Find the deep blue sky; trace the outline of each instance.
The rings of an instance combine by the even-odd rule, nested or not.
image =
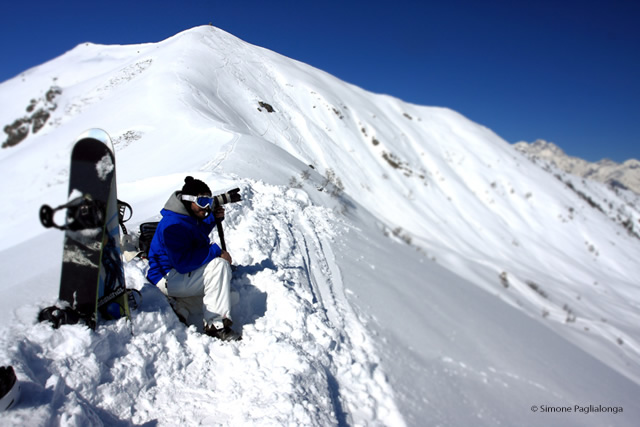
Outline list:
[[[185,29],[210,23],[244,40],[320,68],[340,78],[374,92],[385,93],[416,104],[449,107],[486,126],[510,142],[542,138],[556,143],[569,154],[593,161],[606,157],[619,162],[640,156],[640,0],[554,0],[397,0],[393,1],[361,0],[184,0],[36,1],[4,1],[0,9],[3,22],[0,28],[0,82],[57,56],[85,41],[106,44],[129,44],[160,41]]]

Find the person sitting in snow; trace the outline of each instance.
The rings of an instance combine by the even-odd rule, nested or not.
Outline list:
[[[163,217],[159,223],[149,249],[149,267],[147,278],[167,296],[175,298],[174,308],[177,314],[186,320],[193,311],[194,299],[202,306],[204,324],[204,331],[207,335],[227,341],[241,340],[241,335],[231,329],[231,255],[210,241],[209,235],[215,226],[216,222],[224,220],[224,209],[221,205],[212,210],[213,202],[211,190],[203,181],[187,176],[182,190],[174,192],[169,198],[161,212]]]

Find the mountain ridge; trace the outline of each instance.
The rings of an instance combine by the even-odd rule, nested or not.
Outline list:
[[[549,162],[556,167],[566,172],[580,177],[592,179],[600,182],[630,190],[637,194],[640,194],[640,162],[636,159],[629,159],[621,163],[617,163],[609,159],[602,159],[597,162],[590,162],[580,158],[567,155],[560,147],[553,143],[542,140],[537,140],[531,143],[522,141],[514,144],[515,148],[533,160],[538,159],[544,160]]]
[[[0,95],[16,104],[0,107],[0,121],[11,124],[39,93],[44,95],[54,82],[61,90],[46,125],[17,144],[0,150],[0,181],[7,202],[0,207],[0,268],[11,281],[0,288],[9,327],[0,356],[18,367],[18,373],[29,380],[41,405],[34,411],[24,407],[14,420],[48,420],[80,413],[89,421],[111,413],[118,421],[220,423],[391,424],[586,424],[618,423],[632,425],[640,379],[637,289],[639,212],[632,199],[603,185],[557,177],[526,159],[492,131],[449,109],[412,105],[386,95],[371,94],[312,67],[242,41],[221,30],[204,25],[154,44],[119,46],[82,45],[18,78],[0,84]],[[156,217],[168,194],[189,174],[211,183],[214,192],[241,186],[244,203],[230,206],[224,229],[232,255],[242,267],[233,282],[241,295],[237,318],[246,339],[238,346],[221,346],[178,324],[162,296],[144,280],[144,261],[126,264],[127,283],[141,290],[148,304],[132,321],[138,335],[131,337],[123,324],[106,324],[95,336],[70,327],[66,343],[28,315],[54,298],[60,253],[54,253],[57,237],[39,227],[36,216],[16,214],[15,206],[36,206],[66,199],[69,145],[85,128],[99,126],[111,133],[117,156],[119,196],[135,207],[131,228]],[[625,409],[621,417],[566,418],[563,414],[533,414],[531,405],[547,402],[569,406],[591,402]],[[23,274],[12,267],[28,265],[35,244],[41,265]],[[53,403],[43,397],[52,387],[58,397]],[[193,399],[192,406],[181,404],[181,392]],[[9,304],[9,295],[18,295],[17,309]],[[132,366],[132,374],[125,375],[122,366]],[[233,390],[227,396],[210,390]],[[62,345],[79,351],[59,351]]]

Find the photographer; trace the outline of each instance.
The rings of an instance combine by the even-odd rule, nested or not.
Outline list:
[[[146,277],[166,295],[176,299],[175,309],[179,316],[187,318],[194,299],[202,301],[204,331],[207,335],[227,341],[241,340],[241,335],[231,329],[231,303],[230,288],[232,260],[230,254],[211,242],[209,236],[218,221],[224,220],[224,208],[215,204],[210,189],[204,182],[187,176],[182,190],[172,193],[161,212],[163,217],[158,225],[149,250],[149,270]]]

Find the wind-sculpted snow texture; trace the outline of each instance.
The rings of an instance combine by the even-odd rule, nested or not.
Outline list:
[[[45,126],[0,151],[0,320],[0,365],[13,365],[23,386],[22,400],[10,411],[0,414],[1,425],[372,425],[376,426],[469,425],[635,426],[640,412],[640,282],[640,216],[636,194],[560,174],[530,162],[492,131],[448,109],[413,105],[357,88],[309,66],[246,43],[212,26],[195,28],[158,43],[129,46],[82,45],[1,85],[0,122],[9,125],[26,116],[24,108],[45,97],[52,85],[59,89]],[[145,280],[146,261],[135,259],[125,265],[128,286],[141,290],[143,300],[130,325],[123,321],[102,323],[94,333],[78,325],[55,329],[35,321],[39,309],[56,302],[62,253],[62,234],[41,228],[36,214],[43,203],[58,204],[66,199],[69,149],[76,136],[94,126],[110,132],[116,149],[119,198],[133,205],[134,213],[126,228],[135,233],[140,223],[157,220],[168,195],[181,187],[187,174],[206,181],[216,194],[240,186],[243,202],[226,205],[225,241],[237,267],[231,283],[239,298],[233,309],[234,326],[243,332],[242,342],[222,343],[180,323],[163,295]]]

